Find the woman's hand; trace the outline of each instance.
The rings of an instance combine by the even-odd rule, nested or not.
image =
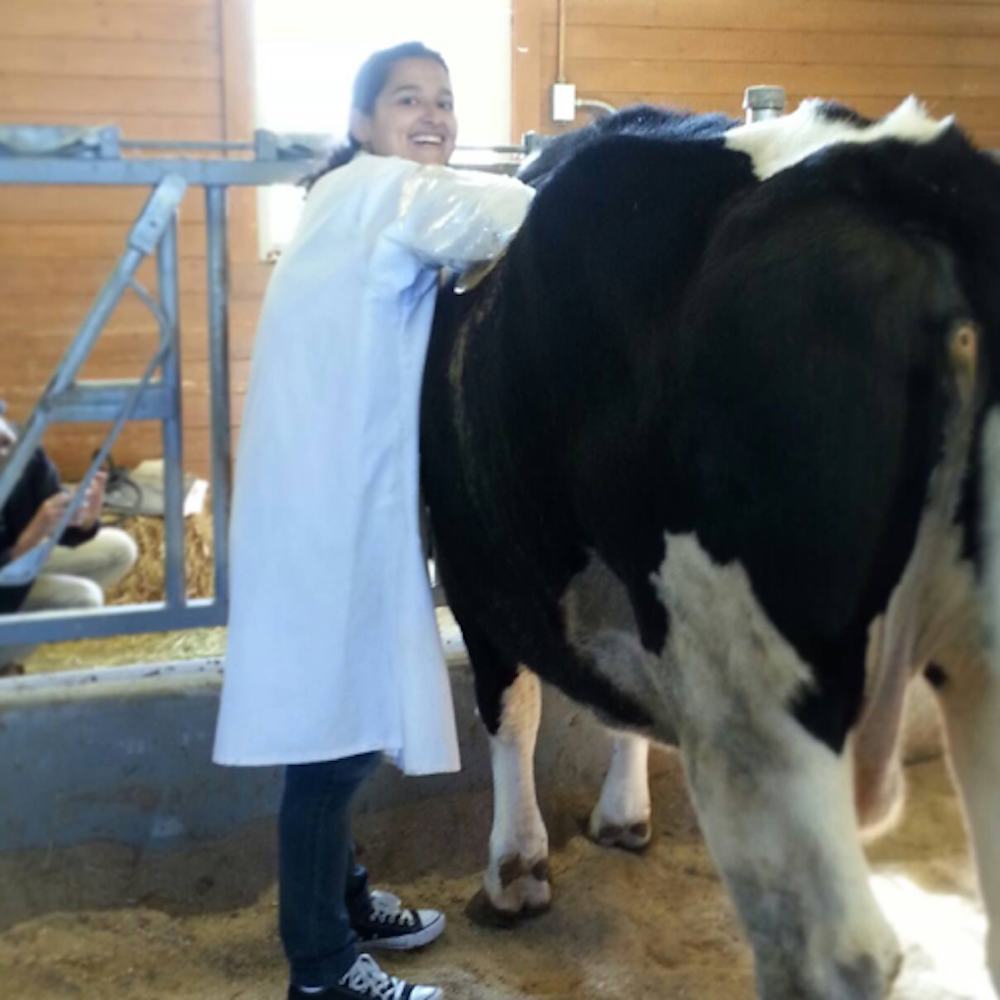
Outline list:
[[[107,479],[107,473],[103,471],[98,471],[93,478],[88,488],[82,505],[74,519],[74,526],[90,529],[96,524],[100,516],[105,496],[105,490]]]
[[[61,491],[48,498],[38,509],[32,519],[17,540],[11,552],[12,558],[16,559],[28,552],[54,533],[67,509],[71,498],[69,492]],[[107,474],[102,471],[96,473],[88,488],[81,506],[71,521],[71,525],[88,530],[96,524],[100,516],[104,500]]]
[[[64,491],[50,497],[39,507],[34,516],[18,538],[11,552],[13,559],[18,558],[37,546],[55,531],[70,502],[70,495]]]

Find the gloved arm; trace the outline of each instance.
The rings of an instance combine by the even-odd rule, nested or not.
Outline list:
[[[429,265],[460,271],[475,263],[491,260],[499,255],[516,233],[525,218],[535,190],[512,178],[479,172],[429,165],[420,167],[405,181],[396,221],[386,234],[388,238],[403,244]]]

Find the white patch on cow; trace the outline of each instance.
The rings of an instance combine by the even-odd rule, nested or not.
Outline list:
[[[665,667],[671,678],[684,764],[709,847],[728,884],[756,953],[760,996],[817,1000],[838,995],[870,1000],[883,997],[898,965],[898,946],[873,897],[855,823],[849,749],[840,757],[811,736],[788,711],[793,699],[811,684],[811,671],[773,626],[757,600],[742,565],[717,565],[692,535],[667,536],[666,558],[654,582],[671,616]]]
[[[621,846],[630,849],[639,849],[649,842],[651,831],[650,819],[651,809],[648,776],[648,741],[640,736],[616,732],[613,746],[611,763],[602,788],[601,796],[590,817],[589,831],[592,838],[602,844]]]
[[[737,561],[725,566],[716,563],[700,545],[694,534],[674,535],[666,534],[666,558],[651,582],[671,616],[668,643],[672,668],[668,671],[671,688],[675,691],[680,685],[682,697],[679,707],[685,713],[693,695],[706,711],[728,713],[737,698],[749,712],[770,714],[776,706],[785,707],[813,681],[811,671],[769,620],[754,594],[745,569]],[[725,705],[693,690],[703,684],[713,693],[723,686],[728,693]]]
[[[533,760],[541,711],[541,692],[539,678],[523,668],[515,681],[504,693],[500,728],[490,740],[494,790],[494,816],[490,842],[490,861],[483,880],[489,901],[498,909],[509,914],[546,908],[551,900],[551,887],[548,875],[548,835],[537,804]]]
[[[969,572],[963,594],[966,600],[963,616],[945,637],[934,659],[944,668],[945,680],[937,693],[944,721],[951,768],[960,793],[975,856],[981,891],[990,926],[987,941],[987,961],[995,987],[1000,994],[1000,801],[996,795],[1000,784],[1000,610],[1000,409],[993,407],[985,421],[980,459],[982,464],[984,563],[977,603],[972,596],[974,585]]]
[[[955,123],[952,116],[938,121],[930,117],[916,98],[911,96],[889,115],[867,127],[852,122],[826,119],[820,112],[823,101],[806,99],[791,115],[737,126],[726,133],[726,147],[750,156],[756,176],[762,181],[790,167],[823,148],[838,143],[863,144],[892,139],[918,144],[932,142]]]

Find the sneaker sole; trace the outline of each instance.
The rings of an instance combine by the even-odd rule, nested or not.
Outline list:
[[[398,935],[391,938],[379,939],[358,939],[357,945],[360,950],[378,950],[401,951],[414,950],[426,946],[438,938],[444,931],[446,924],[446,918],[442,915],[438,920],[424,927],[419,931],[406,935]]]

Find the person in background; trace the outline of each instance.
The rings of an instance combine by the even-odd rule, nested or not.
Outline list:
[[[104,604],[104,593],[127,575],[137,561],[137,546],[131,537],[121,529],[100,527],[99,518],[103,502],[106,477],[101,471],[94,478],[73,523],[63,533],[37,578],[29,585],[0,586],[0,614],[31,611],[97,608]],[[58,471],[42,449],[37,449],[0,512],[0,569],[22,556],[53,535],[70,501],[70,494],[62,487]],[[35,646],[0,646],[0,676],[24,672],[22,665]],[[5,417],[6,405],[0,400],[0,468],[17,442],[17,431]]]
[[[445,929],[443,913],[405,907],[396,897],[369,889],[366,872],[355,864],[350,817],[351,799],[385,754],[406,775],[457,771],[459,758],[451,694],[418,527],[418,421],[421,381],[441,266],[456,270],[497,257],[524,219],[533,191],[514,179],[448,169],[457,129],[449,71],[440,55],[417,42],[371,55],[355,79],[349,140],[312,184],[297,233],[275,267],[262,310],[239,444],[231,536],[231,605],[226,665],[214,759],[226,765],[287,765],[279,819],[279,925],[290,970],[289,998],[441,1000],[439,987],[412,985],[383,971],[367,953],[371,948],[409,949],[429,944]]]

